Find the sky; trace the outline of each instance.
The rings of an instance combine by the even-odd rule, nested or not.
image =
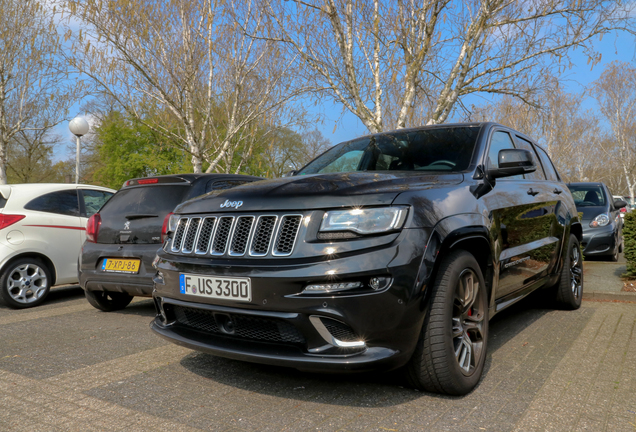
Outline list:
[[[618,60],[635,64],[636,54],[636,46],[634,37],[623,34],[612,34],[594,42],[595,47],[602,56],[600,62],[592,67],[588,62],[581,49],[572,53],[573,66],[562,74],[562,84],[565,90],[572,93],[582,94],[586,87],[599,78],[605,68],[609,63]],[[325,99],[323,103],[316,106],[312,105],[308,108],[323,119],[315,125],[327,139],[334,145],[368,133],[367,129],[357,117],[347,110],[343,110],[341,104]],[[74,157],[74,151],[75,139],[68,129],[68,122],[64,122],[56,128],[56,132],[66,138],[67,144],[60,145],[56,150],[55,159],[60,160]],[[482,95],[476,95],[464,100],[466,106],[484,104],[492,100]],[[80,109],[82,102],[74,105],[70,116],[85,115]],[[591,98],[586,98],[584,102],[584,108],[595,110],[595,101]]]

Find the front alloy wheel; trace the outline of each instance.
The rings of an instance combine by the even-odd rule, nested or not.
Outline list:
[[[0,278],[1,287],[0,296],[6,305],[15,308],[25,308],[35,306],[43,302],[50,289],[51,278],[47,267],[40,261],[36,259],[20,259],[10,264]]]
[[[453,342],[455,357],[462,372],[466,375],[472,374],[479,363],[483,354],[484,341],[483,332],[483,326],[486,313],[479,307],[484,303],[478,300],[478,296],[482,296],[484,291],[480,286],[477,275],[470,269],[465,269],[459,276],[455,291],[452,322]]]
[[[487,349],[488,327],[488,297],[485,284],[481,270],[474,256],[466,251],[456,250],[443,259],[434,284],[431,288],[429,307],[414,354],[405,368],[406,376],[412,386],[422,390],[453,395],[464,395],[471,391],[478,383],[483,370]]]

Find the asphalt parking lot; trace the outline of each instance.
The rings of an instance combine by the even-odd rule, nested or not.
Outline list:
[[[281,368],[250,364],[213,357],[167,343],[148,330],[154,311],[151,300],[143,299],[116,313],[102,313],[89,306],[78,287],[55,288],[44,306],[18,311],[0,307],[0,431],[283,431],[425,431],[636,431],[636,303],[620,303],[584,301],[581,310],[570,312],[547,310],[540,295],[535,295],[497,316],[491,323],[489,354],[483,380],[474,392],[464,397],[448,397],[418,392],[403,386],[396,374],[318,375]]]

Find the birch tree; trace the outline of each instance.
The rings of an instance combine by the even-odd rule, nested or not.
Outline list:
[[[592,64],[601,58],[592,49],[592,41],[617,29],[632,29],[632,0],[455,0],[395,0],[386,2],[378,0],[270,0],[266,5],[275,33],[264,36],[278,41],[299,56],[298,66],[307,84],[312,86],[317,95],[329,97],[357,116],[371,132],[425,123],[434,124],[445,122],[467,95],[479,93],[511,95],[531,104],[544,74],[568,66],[571,50],[576,48],[585,53]]]
[[[600,110],[609,123],[616,147],[617,161],[623,174],[630,195],[633,199],[636,188],[636,176],[634,172],[636,165],[636,117],[636,68],[625,62],[612,62],[605,70],[601,76],[594,84],[590,93],[596,98]]]
[[[9,146],[18,135],[23,134],[25,138],[29,132],[45,131],[63,120],[76,95],[82,90],[82,83],[66,81],[69,77],[67,68],[60,55],[60,45],[54,18],[54,10],[37,0],[0,0],[0,184],[6,184]]]
[[[607,165],[613,156],[601,144],[605,138],[600,128],[596,113],[583,108],[584,94],[567,93],[563,90],[556,79],[548,77],[545,90],[540,93],[541,106],[533,106],[511,96],[503,96],[493,103],[473,109],[470,119],[474,121],[496,121],[526,134],[536,140],[547,151],[560,174],[567,181],[604,180],[607,173],[603,171],[601,165]]]
[[[290,62],[282,56],[274,42],[250,38],[247,32],[237,29],[247,29],[251,33],[260,33],[264,24],[262,11],[256,8],[253,1],[179,0],[70,0],[66,3],[72,16],[87,26],[75,36],[69,30],[68,37],[73,37],[77,60],[71,59],[76,67],[93,79],[97,89],[115,100],[123,110],[154,131],[164,135],[190,155],[194,172],[230,171],[231,154],[238,146],[245,145],[253,135],[249,127],[264,118],[278,116],[295,93],[290,91]],[[156,111],[169,113],[165,121],[157,121]]]

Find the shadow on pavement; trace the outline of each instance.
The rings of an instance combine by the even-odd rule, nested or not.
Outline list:
[[[80,298],[84,298],[84,292],[79,285],[70,285],[66,286],[55,287],[51,289],[43,305],[46,304],[53,304],[71,300],[76,300]]]
[[[251,392],[330,404],[352,406],[394,406],[424,397],[435,399],[463,399],[459,398],[419,392],[408,387],[400,371],[350,374],[321,374],[299,371],[294,369],[249,363],[217,357],[205,353],[195,352],[182,359],[181,365],[193,373],[216,382]],[[540,295],[533,295],[521,301],[495,317],[490,324],[489,352],[483,377],[488,376],[493,354],[513,337],[552,310],[546,308],[545,302]],[[475,391],[479,393],[479,385]]]
[[[139,298],[141,300],[135,300],[125,308],[121,310],[112,312],[107,312],[109,313],[127,315],[134,315],[147,317],[154,318],[156,314],[154,304],[151,298],[136,297],[135,299]]]

